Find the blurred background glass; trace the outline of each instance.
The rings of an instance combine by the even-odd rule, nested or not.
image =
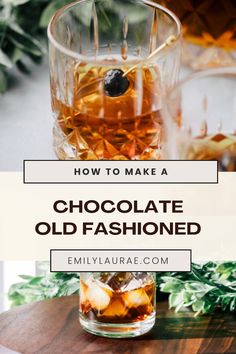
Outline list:
[[[156,2],[158,2],[172,10],[179,18],[182,22],[185,41],[183,53],[183,61],[188,64],[194,69],[201,69],[209,67],[236,65],[236,58],[235,54],[236,48],[236,0],[161,0]]]
[[[163,112],[165,121],[169,123],[167,129],[167,138],[166,136],[168,155],[170,159],[205,160],[218,160],[220,169],[226,171],[236,171],[236,68],[232,67],[224,68],[211,69],[194,74],[179,84],[167,95]]]

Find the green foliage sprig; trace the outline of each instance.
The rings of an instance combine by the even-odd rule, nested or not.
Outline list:
[[[43,40],[46,36],[46,27],[51,17],[56,10],[72,0],[0,0],[0,94],[7,90],[7,79],[9,70],[14,66],[25,73],[29,72],[27,65],[26,56],[36,63],[40,62],[46,50],[46,46]]]
[[[170,308],[175,308],[176,312],[185,307],[191,308],[196,315],[213,313],[218,308],[224,311],[236,312],[236,262],[208,262],[202,265],[192,264],[192,272],[182,273],[184,272],[161,273],[157,273],[156,278],[157,286],[160,291],[169,294],[169,304]],[[9,298],[13,306],[56,297],[78,294],[79,290],[79,274],[75,273],[50,273],[44,276],[35,277],[27,276],[20,276],[24,281],[20,283],[12,285],[9,291]]]
[[[44,276],[36,276],[36,277],[24,275],[20,275],[23,281],[17,284],[13,284],[10,288],[8,293],[8,297],[13,307],[16,306],[37,301],[49,299],[57,297],[68,296],[79,292],[79,275],[75,273],[50,273]]]
[[[214,262],[209,262],[202,265],[192,264],[192,272],[186,273],[176,272],[163,274],[159,273],[157,275],[157,280],[161,291],[169,294],[169,304],[170,308],[175,308],[176,312],[185,307],[190,307],[196,314],[194,315],[213,313],[218,307],[223,311],[236,311],[236,262],[224,262],[220,263]]]

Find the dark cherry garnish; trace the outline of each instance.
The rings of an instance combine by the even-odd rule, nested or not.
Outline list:
[[[105,74],[104,80],[105,92],[107,96],[114,97],[120,96],[126,92],[129,86],[129,80],[125,77],[123,76],[124,72],[122,70],[118,69],[110,69],[112,70],[108,70]]]

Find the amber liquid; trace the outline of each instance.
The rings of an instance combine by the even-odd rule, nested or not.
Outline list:
[[[187,150],[187,159],[192,160],[219,160],[219,169],[226,171],[236,171],[236,135],[227,135],[222,133],[218,133],[213,135],[203,137],[199,137],[192,140]]]
[[[56,120],[56,124],[54,136],[55,146],[57,154],[60,159],[95,160],[133,160],[138,159],[142,160],[161,159],[162,124],[159,112],[160,106],[160,81],[159,72],[156,67],[152,67],[135,70],[127,75],[130,84],[128,89],[123,95],[116,97],[110,97],[106,95],[104,88],[104,76],[109,67],[96,69],[90,65],[82,64],[72,69],[74,86],[70,103],[65,103],[66,99],[58,100],[52,82],[52,105]],[[111,68],[116,66],[111,62]],[[120,69],[127,71],[125,67]]]
[[[91,281],[83,282],[81,279],[80,294],[80,310],[84,318],[88,320],[94,320],[105,323],[130,323],[144,320],[154,313],[155,289],[155,285],[153,280],[145,284],[141,287],[128,290],[123,290],[118,288],[113,289],[101,282]]]
[[[235,0],[164,0],[160,2],[175,13],[180,19],[183,25],[184,35],[186,39],[195,44],[204,46],[215,45],[227,49],[236,49],[236,4]]]

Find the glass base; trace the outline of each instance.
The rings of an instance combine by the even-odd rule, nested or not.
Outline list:
[[[146,319],[142,321],[122,324],[106,323],[99,322],[95,320],[88,320],[83,318],[83,316],[80,316],[80,323],[84,330],[95,335],[106,337],[115,338],[123,338],[134,337],[142,335],[150,331],[153,326],[154,326],[156,317],[155,312]]]
[[[68,141],[67,137],[58,126],[59,125],[55,124],[53,130],[53,142],[54,150],[59,160],[81,160],[78,155],[76,150],[74,146],[71,145]]]
[[[56,122],[53,129],[53,142],[54,150],[59,160],[80,160],[85,161],[90,160],[94,161],[99,160],[114,160],[118,161],[125,160],[159,160],[163,158],[163,152],[159,149],[148,147],[145,150],[138,153],[133,158],[129,158],[114,148],[111,148],[112,145],[109,142],[108,146],[110,146],[111,150],[106,150],[106,144],[104,144],[104,149],[102,150],[100,145],[99,153],[95,153],[82,138],[80,140],[77,136],[76,144],[77,146],[70,144],[68,135],[67,137],[60,128]]]

